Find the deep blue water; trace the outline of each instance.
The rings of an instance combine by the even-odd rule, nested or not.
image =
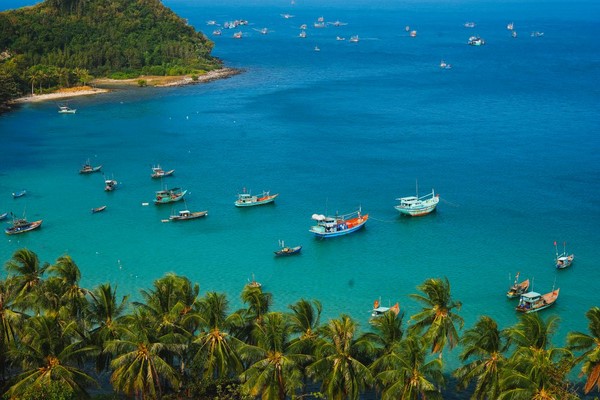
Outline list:
[[[598,131],[600,126],[600,45],[599,4],[595,2],[391,1],[330,1],[325,5],[315,1],[239,1],[216,5],[214,1],[169,0],[164,3],[216,42],[214,52],[228,66],[245,69],[244,74],[208,84],[169,89],[146,88],[70,100],[77,115],[58,115],[56,102],[29,104],[0,117],[3,150],[0,165],[0,211],[26,212],[28,219],[44,218],[42,230],[0,240],[0,254],[6,261],[17,248],[29,247],[48,263],[68,252],[81,268],[85,286],[108,281],[118,285],[120,292],[134,294],[168,272],[187,275],[205,291],[226,292],[237,309],[241,289],[253,274],[275,298],[274,309],[281,310],[301,298],[322,300],[326,319],[348,312],[366,328],[372,301],[381,297],[383,304],[399,302],[408,317],[420,308],[409,296],[426,278],[448,276],[468,329],[482,313],[491,315],[504,327],[517,322],[513,303],[503,296],[516,272],[533,280],[535,291],[548,292],[554,284],[562,290],[557,304],[543,315],[559,314],[562,322],[555,341],[562,345],[568,330],[586,330],[585,311],[599,303],[600,277],[600,163]],[[208,209],[208,218],[181,224],[161,223],[172,207],[142,206],[161,185],[149,178],[151,165],[158,163],[177,172],[163,183],[190,189],[186,205],[193,210]],[[372,217],[363,232],[320,242],[309,234],[312,213],[345,213],[360,207]],[[395,198],[414,194],[416,180],[422,195],[434,188],[442,200],[435,214],[415,219],[398,217]],[[232,206],[237,193],[245,187],[255,192],[267,190],[281,194],[274,205],[241,210]],[[82,176],[76,172],[88,157],[121,183],[116,193],[104,193],[102,175]],[[577,258],[572,268],[558,272],[553,268],[554,242],[565,243]],[[207,20],[224,21],[246,18],[251,24],[213,37]],[[300,257],[274,259],[279,239],[304,246]],[[319,17],[348,24],[317,29],[311,26]],[[488,43],[478,49],[465,43],[475,33]],[[25,188],[29,194],[15,201],[10,193]],[[105,213],[90,215],[89,209],[106,203]],[[9,8],[35,2],[7,1],[2,7]],[[513,39],[505,25],[512,21],[519,36]],[[302,23],[308,24],[307,39],[297,37]],[[453,66],[449,71],[438,68],[441,58]],[[404,29],[407,24],[419,33],[412,39]],[[244,32],[241,41],[231,37],[238,29]],[[360,43],[348,43],[350,35],[359,35]],[[265,36],[254,30],[265,27],[272,31]],[[467,21],[477,22],[473,30],[462,26]],[[530,37],[532,31],[544,32],[544,37]],[[446,360],[455,364],[456,350]]]

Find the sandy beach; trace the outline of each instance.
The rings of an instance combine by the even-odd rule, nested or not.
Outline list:
[[[137,78],[120,80],[104,78],[97,79],[91,82],[93,86],[82,86],[65,89],[61,89],[52,93],[37,95],[29,95],[15,99],[11,103],[18,103],[39,102],[53,100],[60,100],[73,97],[93,95],[110,92],[112,88],[137,87],[140,80],[146,81],[146,86],[159,87],[169,87],[205,83],[234,76],[242,72],[240,69],[222,68],[221,69],[210,71],[202,75],[198,75],[195,81],[191,75],[177,76],[141,76]]]

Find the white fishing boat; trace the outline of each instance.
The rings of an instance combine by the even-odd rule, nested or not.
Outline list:
[[[343,37],[337,36],[336,39],[338,41],[344,41],[346,40],[345,37]]]
[[[302,38],[306,38],[307,36],[306,31],[302,30],[299,34],[299,37]]]
[[[468,41],[468,44],[472,46],[481,46],[485,44],[485,41],[481,38],[478,36],[471,36]]]
[[[395,199],[400,201],[400,204],[396,205],[394,208],[403,214],[413,216],[420,216],[428,214],[435,210],[437,205],[439,202],[439,193],[437,196],[432,188],[432,193],[419,197],[418,194],[418,183],[417,185],[416,195],[399,198]]]
[[[557,245],[556,240],[554,243],[556,255],[555,261],[555,265],[557,269],[563,269],[568,267],[571,266],[574,260],[574,254],[568,254],[566,251],[566,242],[563,243],[564,247],[563,252],[559,255],[557,248]]]
[[[469,28],[474,28],[476,26],[475,22],[468,21],[470,22],[464,22],[464,27]]]
[[[512,22],[508,23],[506,28],[508,29],[506,30],[511,30],[511,32],[514,28],[514,24],[515,23]]]
[[[398,301],[394,306],[388,307],[383,306],[380,304],[380,300],[375,300],[374,303],[373,308],[371,312],[371,316],[374,318],[380,317],[384,315],[386,313],[391,311],[392,312],[396,315],[398,315],[400,310]]]
[[[73,109],[65,105],[63,106],[59,106],[59,108],[58,113],[65,114],[75,114],[77,110],[75,109]]]
[[[357,35],[355,35],[350,37],[349,42],[356,43],[360,42],[359,41],[359,36]]]
[[[452,67],[451,65],[447,63],[442,59],[440,63],[440,68],[443,69],[451,69]]]

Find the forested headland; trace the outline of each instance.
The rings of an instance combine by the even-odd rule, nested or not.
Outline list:
[[[427,278],[409,297],[423,307],[410,317],[392,309],[373,319],[361,330],[357,321],[345,313],[327,321],[321,321],[322,305],[318,300],[299,299],[282,311],[273,310],[273,295],[257,285],[246,285],[241,294],[242,308],[232,311],[226,294],[203,289],[183,276],[168,274],[141,291],[137,302],[118,294],[115,285],[102,283],[92,289],[81,286],[81,271],[70,255],[62,255],[52,263],[43,262],[29,249],[19,249],[5,264],[5,272],[0,279],[0,397],[7,399],[31,399],[74,400],[88,397],[91,390],[99,386],[99,377],[110,377],[110,387],[103,378],[105,394],[93,398],[252,400],[319,399],[357,400],[368,392],[384,400],[444,399],[446,394],[466,390],[471,399],[576,400],[586,393],[593,397],[600,388],[600,307],[593,307],[585,314],[590,324],[585,332],[568,332],[564,347],[554,346],[553,335],[560,320],[551,313],[524,314],[510,327],[501,329],[492,317],[483,315],[471,326],[463,328],[464,322],[460,314],[461,302],[453,298],[449,281],[444,278]],[[442,353],[458,346],[460,367],[448,372]],[[573,370],[585,377],[584,383],[575,385],[567,379]],[[449,382],[447,373],[453,374],[454,382]]]
[[[28,92],[38,93],[79,84],[85,85],[95,77],[133,78],[143,75],[169,75],[200,74],[221,67],[221,61],[210,54],[214,44],[158,0],[46,0],[38,5],[0,13],[0,104]]]

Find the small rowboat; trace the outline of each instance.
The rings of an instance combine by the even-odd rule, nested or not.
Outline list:
[[[3,220],[7,218],[8,214],[8,212],[4,212],[6,213],[0,214],[0,220]]]
[[[13,192],[12,194],[13,198],[17,198],[25,196],[27,192],[25,191],[27,190],[23,190],[18,192]]]
[[[91,211],[92,213],[96,213],[104,211],[107,207],[106,205],[103,206],[95,208],[92,208]]]

